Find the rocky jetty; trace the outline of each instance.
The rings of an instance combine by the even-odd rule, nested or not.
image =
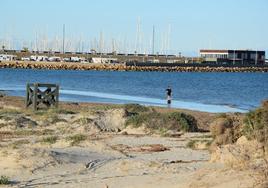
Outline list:
[[[160,66],[127,66],[123,64],[95,64],[87,63],[89,64],[75,63],[53,62],[25,62],[18,61],[14,62],[0,62],[0,68],[12,68],[33,69],[37,69],[60,70],[89,70],[112,71],[148,71],[171,72],[268,72],[268,67],[229,67],[221,66],[223,67],[197,66],[176,66],[172,67]]]

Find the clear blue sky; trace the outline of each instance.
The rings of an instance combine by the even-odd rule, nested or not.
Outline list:
[[[84,40],[91,48],[95,37],[98,42],[102,31],[103,40],[106,45],[111,47],[113,38],[120,48],[127,48],[134,50],[139,45],[151,52],[152,29],[155,24],[155,51],[162,51],[170,46],[169,53],[176,53],[181,52],[187,55],[197,55],[198,50],[202,48],[233,49],[255,49],[268,51],[268,0],[0,0],[0,18],[1,22],[0,31],[0,42],[11,38],[22,45],[30,45],[31,41],[35,41],[36,36],[45,38],[51,40],[62,37],[62,25],[66,24],[66,40],[75,41]],[[138,18],[140,21],[140,32],[137,32]],[[170,37],[168,37],[168,32],[170,26]],[[141,44],[135,45],[139,39]],[[170,45],[168,45],[168,38],[170,38]]]

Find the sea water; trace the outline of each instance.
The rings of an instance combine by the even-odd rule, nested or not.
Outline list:
[[[197,73],[193,72],[189,73],[173,72],[122,72],[100,71],[84,71],[62,70],[43,70],[21,69],[0,69],[0,90],[3,90],[10,95],[19,96],[25,96],[26,83],[32,83],[36,82],[43,83],[52,83],[60,85],[60,101],[86,102],[107,103],[123,104],[128,103],[135,103],[147,105],[167,107],[166,102],[166,89],[169,84],[172,89],[172,102],[171,107],[210,112],[245,112],[253,109],[259,106],[263,100],[268,99],[268,73]]]

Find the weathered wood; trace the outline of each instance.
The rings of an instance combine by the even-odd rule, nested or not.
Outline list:
[[[54,84],[50,84],[44,83],[46,84],[40,83],[27,83],[26,88],[26,107],[33,105],[33,109],[37,111],[40,106],[40,105],[44,105],[47,107],[55,106],[56,108],[58,107],[59,97],[59,85]]]

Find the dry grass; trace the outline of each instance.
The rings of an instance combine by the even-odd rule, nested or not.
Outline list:
[[[249,138],[250,139],[255,139],[263,143],[266,147],[267,150],[268,148],[268,101],[265,102],[264,101],[262,107],[257,109],[257,110],[249,112],[246,116],[244,120],[243,134]]]
[[[77,145],[81,142],[87,139],[87,136],[82,134],[78,134],[71,136],[67,137],[67,141],[70,141],[71,146],[73,146]]]
[[[49,136],[51,137],[46,137],[42,139],[42,142],[45,143],[52,144],[56,143],[57,139],[58,141],[58,136]]]

